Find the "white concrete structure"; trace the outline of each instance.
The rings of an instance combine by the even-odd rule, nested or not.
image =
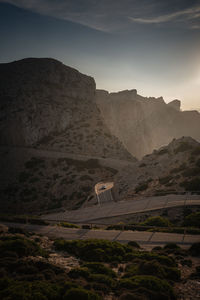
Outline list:
[[[112,182],[101,182],[95,185],[95,191],[98,203],[99,204],[110,202],[116,201],[115,200],[114,187],[114,183]]]

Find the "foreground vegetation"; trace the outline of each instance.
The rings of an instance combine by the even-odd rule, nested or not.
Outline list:
[[[146,218],[145,221],[137,223],[132,223],[124,224],[122,221],[121,223],[107,226],[106,230],[129,230],[146,231],[165,232],[169,233],[190,234],[200,234],[200,213],[199,211],[191,213],[189,209],[188,212],[186,212],[185,216],[181,222],[179,219],[179,225],[178,227],[176,223],[172,223],[167,217],[155,216]]]
[[[71,300],[75,299],[82,300],[98,300],[105,299],[108,295],[113,299],[125,300],[132,299],[157,299],[172,300],[177,298],[174,284],[181,281],[181,273],[178,265],[183,264],[191,265],[192,263],[188,256],[199,256],[200,250],[200,243],[195,244],[187,251],[182,249],[174,244],[169,244],[162,248],[158,247],[149,252],[142,250],[136,242],[130,242],[126,244],[104,240],[80,240],[66,241],[62,239],[55,240],[52,246],[45,249],[42,243],[42,237],[32,235],[24,230],[19,228],[9,228],[7,232],[2,231],[0,237],[0,298],[4,300]],[[59,253],[65,257],[70,255],[76,257],[78,264],[77,266],[71,266],[69,270],[55,264],[50,263],[49,258],[52,251]],[[193,274],[193,278],[199,278],[200,270],[199,266]]]

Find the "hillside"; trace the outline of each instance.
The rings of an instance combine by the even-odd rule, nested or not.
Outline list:
[[[0,149],[1,153],[0,166],[1,170],[0,179],[0,190],[1,198],[0,203],[1,211],[14,212],[22,212],[43,211],[51,209],[57,209],[62,207],[75,208],[80,206],[86,201],[94,196],[93,186],[101,180],[110,179],[118,172],[118,160],[131,161],[137,161],[127,151],[119,140],[112,135],[104,123],[95,102],[95,83],[94,79],[64,65],[60,62],[52,59],[38,59],[30,58],[10,63],[0,65]],[[115,159],[113,169],[113,162],[100,165],[98,158]]]
[[[145,156],[131,168],[124,168],[117,180],[120,187],[119,189],[121,197],[128,198],[143,197],[147,195],[161,195],[166,193],[170,193],[172,194],[178,192],[180,193],[185,192],[200,191],[200,143],[199,143],[190,137],[183,137],[179,139],[175,139],[168,145],[153,151],[153,153]]]
[[[134,156],[140,159],[145,155],[152,153],[152,151],[170,143],[173,138],[179,138],[183,136],[189,136],[199,141],[200,141],[200,113],[196,111],[181,111],[180,108],[181,104],[179,100],[175,100],[167,104],[164,101],[162,97],[158,98],[149,97],[149,98],[138,95],[136,90],[124,91],[116,93],[108,93],[107,91],[97,90],[96,95],[96,102],[108,127],[115,136],[117,136],[129,152]]]

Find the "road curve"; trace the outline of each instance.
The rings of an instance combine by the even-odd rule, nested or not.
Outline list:
[[[57,226],[46,226],[27,224],[10,223],[4,222],[0,222],[7,226],[19,228],[23,228],[29,231],[46,236],[50,238],[63,238],[66,240],[71,240],[80,239],[84,240],[89,239],[104,239],[112,241],[117,241],[122,243],[126,243],[130,241],[135,241],[139,243],[142,247],[149,250],[156,246],[163,246],[167,243],[175,243],[184,248],[190,247],[193,243],[200,242],[200,235],[177,234],[171,233],[147,232],[130,231],[108,230],[101,230],[83,229],[65,228]]]
[[[66,221],[78,223],[95,223],[100,220],[112,217],[116,217],[126,215],[146,212],[150,211],[170,208],[175,207],[200,206],[200,195],[167,195],[169,196],[151,197],[147,197],[142,199],[122,201],[116,202],[112,201],[101,205],[94,205],[90,207],[86,207],[75,210],[61,212],[43,215],[41,218],[45,220],[56,221]]]

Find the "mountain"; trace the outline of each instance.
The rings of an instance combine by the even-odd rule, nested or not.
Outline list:
[[[1,156],[0,165],[1,171],[0,175],[1,211],[22,213],[23,212],[42,211],[57,208],[64,206],[71,208],[78,207],[94,196],[94,185],[101,180],[111,180],[120,167],[120,160],[133,162],[137,161],[128,152],[119,140],[112,134],[103,121],[100,112],[95,103],[95,83],[94,79],[64,65],[60,62],[53,59],[46,58],[38,59],[30,58],[10,63],[0,64],[0,152]]]
[[[199,132],[199,112],[181,112],[178,99],[166,105],[162,98],[144,98],[138,95],[136,90],[121,92],[112,94],[102,91],[96,91],[95,80],[91,77],[87,76],[72,68],[68,67],[56,60],[48,58],[29,58],[10,63],[0,64],[0,164],[0,208],[2,212],[17,213],[43,213],[51,210],[74,209],[96,203],[94,188],[95,184],[101,181],[114,181],[119,193],[119,199],[144,196],[149,193],[153,194],[160,191],[182,191],[187,190],[191,180],[199,180],[199,162],[196,158],[199,154],[199,143],[190,137],[184,137],[171,142],[171,138],[181,132],[187,133],[191,132],[198,140]],[[141,157],[152,149],[166,144],[168,139],[171,143],[167,146],[155,151],[150,155],[144,156],[140,162],[132,156],[129,151]],[[182,148],[178,152],[179,142]],[[172,169],[177,169],[173,174]]]
[[[145,155],[151,153],[154,149],[158,149],[164,145],[169,144],[173,138],[180,138],[183,136],[190,136],[200,142],[200,113],[196,111],[181,111],[180,108],[181,104],[179,100],[175,100],[167,104],[164,101],[162,97],[158,98],[148,98],[138,95],[136,90],[128,90],[115,93],[108,93],[107,91],[97,90],[96,95],[96,102],[107,125],[113,134],[119,138],[130,153],[140,159]]]
[[[83,154],[113,157],[125,159],[132,158],[116,137],[114,137],[103,123],[102,118],[94,100],[96,87],[94,79],[64,65],[60,62],[52,59],[40,59],[30,58],[17,61],[12,63],[0,64],[0,144],[9,146],[42,147]]]

